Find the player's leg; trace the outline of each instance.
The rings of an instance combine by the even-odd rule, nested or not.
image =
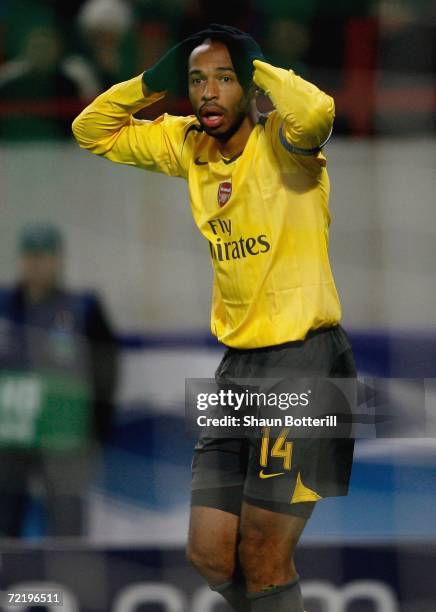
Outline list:
[[[188,559],[196,569],[205,579],[211,588],[221,594],[237,612],[249,612],[250,604],[247,598],[245,581],[239,569],[237,554],[239,526],[243,488],[248,459],[249,445],[247,440],[239,439],[203,439],[197,444],[192,465],[192,488],[190,525],[187,552]]]
[[[246,586],[241,574],[238,570],[237,547],[238,549],[239,516],[235,514],[210,507],[198,506],[191,506],[191,512],[187,554],[189,561],[208,583],[211,589],[221,594],[237,612],[249,612],[250,604],[246,596]]]
[[[241,517],[239,553],[252,605],[251,612],[304,612],[303,603],[293,556],[302,532],[317,500],[324,497],[347,494],[352,458],[352,439],[292,439],[290,429],[286,428],[279,432],[265,428],[260,437],[252,436]],[[272,351],[265,351],[257,354],[259,377],[276,380],[287,375],[294,379],[301,377],[352,376],[354,372],[352,357],[345,334],[337,328],[311,335],[308,341]],[[334,402],[332,409],[342,411]]]
[[[250,610],[254,612],[303,612],[303,604],[299,582],[299,578],[294,561],[294,554],[297,544],[313,508],[314,503],[299,504],[301,516],[281,513],[255,506],[244,501],[241,516],[239,554],[242,567],[246,580],[249,597],[252,603]]]
[[[216,586],[227,582],[232,579],[236,566],[236,555],[238,539],[239,521],[239,516],[215,508],[199,506],[191,506],[187,554],[189,561],[211,586]]]

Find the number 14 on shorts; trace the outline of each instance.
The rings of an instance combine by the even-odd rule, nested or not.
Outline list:
[[[283,469],[288,471],[291,470],[292,462],[293,443],[288,441],[287,438],[290,428],[286,428],[282,429],[276,438],[271,439],[269,426],[262,429],[260,460],[260,466],[267,467],[268,463],[270,457],[275,458],[283,459]],[[263,471],[261,471],[262,476]]]

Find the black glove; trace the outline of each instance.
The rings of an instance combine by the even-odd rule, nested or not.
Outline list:
[[[208,28],[192,35],[171,49],[150,69],[144,73],[143,80],[148,89],[155,92],[168,91],[176,95],[183,96],[187,94],[188,80],[188,62],[190,54],[194,48],[208,38],[222,42],[228,47],[236,73],[241,84],[245,88],[249,87],[252,81],[253,70],[253,59],[265,60],[263,54],[258,44],[250,35],[230,26],[215,24],[211,24]]]
[[[153,67],[145,71],[143,75],[143,80],[146,86],[150,91],[157,92],[167,91],[176,95],[181,95],[186,94],[188,74],[188,61],[190,53],[197,44],[189,37],[173,47],[163,55]]]

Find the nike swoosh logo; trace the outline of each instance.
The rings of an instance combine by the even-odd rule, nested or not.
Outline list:
[[[208,162],[206,161],[201,161],[199,157],[196,157],[194,161],[195,164],[198,165],[208,165]]]
[[[259,473],[259,477],[262,479],[266,479],[282,475],[284,475],[284,472],[280,473],[264,474],[263,470],[262,469]]]
[[[229,159],[225,159],[227,158],[222,157],[222,161],[227,165],[234,162],[235,161],[242,155],[243,151],[241,151],[241,152],[237,154],[231,158]]]

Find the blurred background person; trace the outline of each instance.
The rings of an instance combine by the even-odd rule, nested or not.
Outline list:
[[[56,226],[41,223],[25,226],[19,240],[20,267],[18,283],[14,287],[0,289],[0,535],[15,537],[22,533],[29,495],[35,485],[43,492],[46,519],[46,535],[82,535],[86,527],[86,495],[98,446],[106,442],[111,433],[113,402],[117,371],[117,351],[115,338],[100,301],[94,294],[77,294],[69,291],[62,286],[62,274],[64,250],[62,234]]]
[[[53,25],[36,25],[27,31],[23,38],[22,46],[18,55],[0,66],[0,102],[1,106],[0,137],[9,140],[35,140],[44,139],[48,140],[70,138],[70,106],[76,100],[91,98],[99,92],[99,85],[93,71],[83,58],[76,56],[68,56],[60,31]]]
[[[382,0],[378,3],[377,12],[379,27],[378,72],[378,87],[384,89],[384,95],[379,95],[379,101],[383,103],[383,98],[388,99],[398,112],[392,113],[381,106],[376,112],[375,123],[377,131],[385,134],[402,135],[414,135],[434,132],[436,125],[436,117],[434,105],[434,95],[436,72],[436,3],[432,0]]]
[[[125,0],[87,0],[80,10],[77,21],[79,32],[85,43],[86,52],[92,63],[99,83],[100,89],[104,90],[121,79],[129,77],[132,72],[135,54],[134,41],[126,35],[131,32],[133,21],[133,12],[129,2]]]

